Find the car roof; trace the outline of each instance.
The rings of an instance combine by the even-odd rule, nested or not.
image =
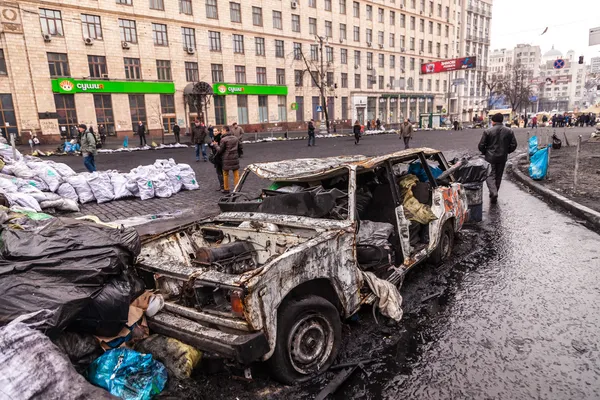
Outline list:
[[[261,178],[277,181],[303,181],[321,179],[338,175],[340,171],[352,167],[356,167],[362,169],[374,169],[389,160],[400,160],[404,159],[408,160],[413,159],[421,153],[427,156],[441,153],[440,151],[429,148],[414,148],[400,151],[384,155],[369,157],[361,155],[349,156],[341,156],[322,158],[315,158],[297,159],[272,162],[251,164],[247,168]]]

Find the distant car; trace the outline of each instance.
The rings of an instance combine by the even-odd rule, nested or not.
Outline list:
[[[161,235],[144,238],[136,269],[149,289],[158,289],[166,299],[164,309],[147,321],[151,330],[180,340],[207,352],[212,352],[244,364],[259,360],[270,362],[270,372],[283,383],[302,382],[328,369],[332,364],[342,344],[342,321],[356,313],[363,304],[373,303],[376,299],[363,278],[364,271],[373,272],[378,278],[400,285],[405,272],[429,258],[439,264],[451,255],[455,236],[467,219],[467,198],[461,184],[450,181],[438,182],[428,164],[435,163],[442,172],[450,167],[441,152],[425,147],[374,157],[357,156],[292,160],[248,165],[235,191],[218,202],[223,212],[216,217],[187,225]],[[419,203],[429,206],[435,219],[427,224],[418,224],[408,219],[398,183],[408,175],[412,164],[423,166],[419,173],[428,181],[417,183],[411,191]]]

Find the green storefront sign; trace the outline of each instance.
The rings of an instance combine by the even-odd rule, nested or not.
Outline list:
[[[133,81],[86,80],[79,80],[70,78],[52,79],[52,88],[54,93],[68,94],[79,93],[102,93],[149,94],[175,94],[175,86],[173,82],[155,82]]]
[[[287,86],[265,85],[250,85],[238,84],[216,83],[213,86],[214,95],[288,95],[288,90]]]

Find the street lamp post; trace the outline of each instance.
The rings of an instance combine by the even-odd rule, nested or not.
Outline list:
[[[324,90],[324,69],[323,46],[323,42],[328,43],[328,38],[324,38],[321,36],[316,36],[316,38],[319,42],[320,48],[320,59],[321,67],[319,72],[320,78],[319,86],[320,92],[322,113],[321,117],[319,130],[321,135],[328,134],[328,126],[324,120],[323,116],[327,116],[326,109],[326,104]]]

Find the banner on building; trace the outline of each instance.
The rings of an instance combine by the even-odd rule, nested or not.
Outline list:
[[[421,74],[428,74],[439,73],[458,70],[471,69],[476,67],[476,57],[466,57],[462,58],[426,63],[421,65]]]
[[[54,93],[68,94],[79,93],[116,93],[139,94],[175,94],[175,86],[173,82],[154,82],[132,81],[87,80],[81,80],[69,78],[61,78],[51,80],[52,88]]]
[[[535,85],[546,84],[544,85],[561,84],[569,84],[572,80],[572,75],[553,75],[555,76],[539,77],[530,80],[531,84]]]

